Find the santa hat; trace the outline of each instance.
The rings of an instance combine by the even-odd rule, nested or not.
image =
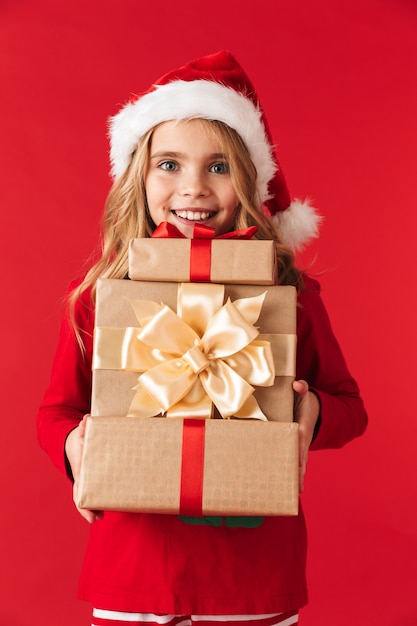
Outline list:
[[[127,168],[140,139],[146,132],[156,125],[166,121],[199,118],[221,121],[238,132],[246,145],[257,172],[257,191],[265,209],[277,226],[285,243],[293,249],[299,249],[311,239],[318,236],[318,228],[321,218],[307,201],[291,200],[283,174],[274,152],[274,147],[265,117],[253,85],[241,67],[227,50],[198,59],[164,75],[146,92],[137,96],[122,108],[110,121],[110,145],[111,173],[115,179],[119,178]]]

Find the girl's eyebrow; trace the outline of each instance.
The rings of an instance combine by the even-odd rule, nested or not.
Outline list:
[[[162,150],[151,154],[151,158],[171,157],[180,157],[184,156],[183,153],[174,151],[166,151]]]
[[[151,154],[151,159],[160,158],[183,158],[187,156],[187,155],[181,152],[173,151],[167,151],[161,150]],[[208,155],[208,160],[215,159],[226,159],[226,155],[223,153],[213,153]]]

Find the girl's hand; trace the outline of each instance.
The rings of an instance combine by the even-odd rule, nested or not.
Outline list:
[[[73,498],[75,505],[81,516],[91,523],[103,517],[103,512],[95,511],[86,509],[82,509],[77,506],[78,496],[78,488],[84,439],[87,415],[85,415],[78,427],[71,431],[67,438],[65,446],[65,451],[70,464],[74,480],[73,489]]]
[[[299,425],[299,490],[301,494],[304,490],[304,478],[305,474],[309,449],[313,437],[314,431],[320,412],[320,406],[318,398],[314,393],[309,391],[309,387],[307,382],[303,380],[293,381],[293,388],[297,395],[295,405],[295,420]]]

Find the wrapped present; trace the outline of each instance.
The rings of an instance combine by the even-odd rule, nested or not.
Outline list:
[[[79,507],[97,510],[115,510],[187,515],[191,516],[220,515],[243,516],[296,515],[298,511],[298,432],[296,423],[261,422],[256,420],[189,419],[88,417],[79,487]]]
[[[296,289],[291,286],[224,285],[197,283],[178,284],[122,280],[100,279],[97,285],[93,369],[92,403],[91,414],[97,416],[127,416],[148,417],[162,415],[169,417],[236,417],[266,419],[279,422],[291,422],[293,418],[293,382],[295,374],[296,328]]]
[[[257,227],[253,227],[240,231],[236,231],[214,238],[214,229],[196,225],[193,239],[186,239],[175,227],[163,222],[155,231],[152,238],[137,238],[131,240],[129,251],[129,277],[133,280],[177,282],[204,282],[270,285],[275,283],[275,248],[273,240],[258,240],[250,239]]]
[[[93,368],[92,416],[87,420],[78,503],[81,508],[175,514],[195,516],[218,515],[242,516],[295,515],[298,511],[298,425],[293,422],[293,382],[295,371],[296,330],[295,326],[296,292],[294,287],[177,283],[100,279],[97,284]]]

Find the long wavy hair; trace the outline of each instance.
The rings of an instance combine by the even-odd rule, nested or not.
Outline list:
[[[84,291],[91,290],[92,306],[95,300],[96,282],[100,277],[122,279],[127,277],[129,241],[133,238],[150,237],[156,226],[152,219],[148,210],[144,183],[149,161],[150,147],[155,126],[142,137],[132,157],[128,168],[120,178],[116,180],[110,190],[105,205],[101,228],[101,253],[99,259],[90,268],[82,281],[69,295],[70,317],[81,346],[82,342],[74,316],[76,302]],[[256,189],[256,181],[257,173],[246,146],[238,133],[220,121],[199,119],[202,130],[219,143],[219,151],[224,154],[229,166],[231,180],[239,200],[233,231],[255,225],[259,228],[254,238],[273,240],[275,244],[278,269],[278,284],[301,286],[302,274],[295,265],[293,252],[283,243],[279,233],[268,216],[263,213],[261,202]]]

